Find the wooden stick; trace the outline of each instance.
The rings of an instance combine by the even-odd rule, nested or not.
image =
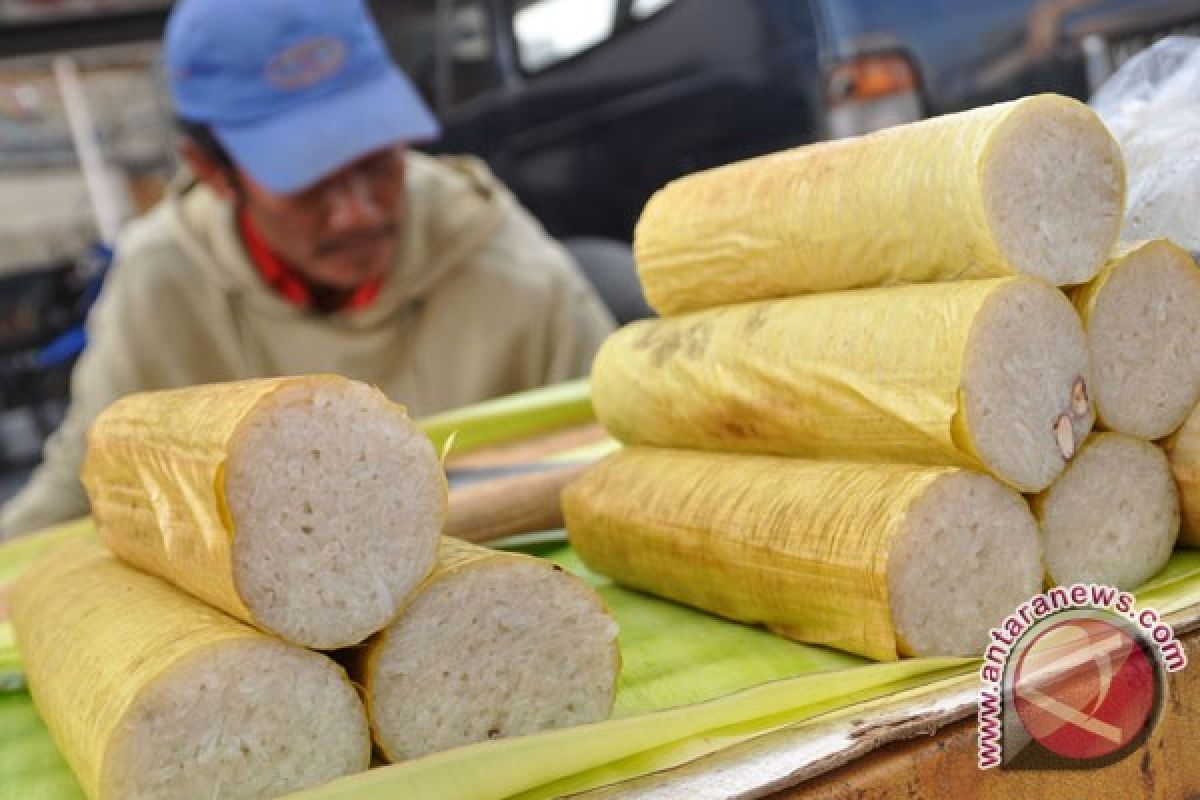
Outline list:
[[[443,532],[447,535],[478,543],[518,534],[556,529],[564,525],[559,495],[564,487],[592,465],[572,465],[561,468],[501,478],[450,491],[448,515]]]
[[[505,466],[524,464],[559,455],[574,449],[600,442],[608,438],[607,432],[597,424],[591,423],[522,440],[518,442],[475,451],[462,455],[451,454],[447,460],[447,467],[452,470]]]

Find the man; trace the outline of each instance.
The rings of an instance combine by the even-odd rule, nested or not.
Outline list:
[[[418,415],[585,374],[592,356],[613,323],[568,257],[477,160],[428,158],[405,147],[436,136],[438,125],[406,78],[393,65],[361,0],[181,0],[168,21],[165,45],[169,81],[185,136],[182,154],[192,174],[176,184],[160,206],[128,227],[117,247],[118,256],[88,324],[90,342],[72,377],[72,407],[29,485],[4,511],[0,535],[10,537],[88,513],[87,500],[78,477],[88,427],[97,414],[120,396],[136,391],[280,374],[336,372],[377,385]]]

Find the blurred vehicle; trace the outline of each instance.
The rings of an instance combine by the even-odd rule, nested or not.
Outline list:
[[[396,57],[415,79],[444,121],[445,134],[437,149],[480,153],[555,235],[630,239],[638,213],[651,193],[669,180],[692,171],[823,138],[840,137],[1042,91],[1056,91],[1083,99],[1129,56],[1170,32],[1200,31],[1200,2],[1193,0],[635,0],[374,0],[373,6]]]
[[[64,414],[71,370],[83,346],[83,321],[99,289],[100,276],[94,271],[89,277],[80,262],[62,261],[25,270],[0,272],[0,415],[20,414],[15,420],[27,419],[32,428],[32,436],[24,436],[25,444],[15,447],[10,439],[11,427],[7,421],[0,429],[0,470],[32,465],[40,456],[38,445],[58,426]],[[0,479],[0,495],[13,488]]]
[[[631,240],[635,218],[651,193],[670,179],[699,169],[811,140],[820,135],[818,44],[814,17],[804,0],[418,0],[376,0],[372,4],[392,50],[441,116],[445,132],[436,149],[480,153],[553,234]]]
[[[813,140],[863,133],[885,126],[1041,91],[1055,91],[1084,98],[1129,56],[1170,32],[1200,32],[1200,2],[1193,0],[555,0],[369,0],[396,58],[416,80],[445,123],[445,136],[436,149],[481,154],[555,235],[630,239],[636,217],[650,193],[677,175]],[[169,4],[166,0],[0,0],[0,58],[158,39]]]
[[[630,239],[637,216],[649,195],[672,178],[701,169],[818,139],[858,134],[895,124],[1042,91],[1056,91],[1082,98],[1132,54],[1170,32],[1200,32],[1200,3],[1195,0],[559,0],[369,0],[397,60],[412,75],[444,122],[445,135],[434,149],[482,155],[554,236]],[[165,0],[0,0],[0,58],[157,40],[170,4]]]

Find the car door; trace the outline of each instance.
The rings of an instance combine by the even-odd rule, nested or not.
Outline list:
[[[817,47],[814,24],[803,0],[573,0],[500,0],[509,9],[497,26],[508,24],[517,86],[507,97],[509,134],[488,153],[509,183],[557,235],[597,235],[629,240],[639,211],[653,191],[682,174],[814,139],[817,128]]]
[[[372,0],[371,7],[390,51],[399,65],[410,77],[442,122],[443,137],[425,148],[435,151],[469,152],[486,156],[508,135],[507,96],[513,85],[514,74],[508,54],[512,51],[497,25],[497,0]]]
[[[480,154],[555,236],[593,235],[629,240],[639,212],[653,191],[682,174],[815,139],[819,129],[820,87],[815,26],[807,0],[464,0],[375,0],[374,7],[392,52],[433,105],[444,125],[443,137],[432,149]]]

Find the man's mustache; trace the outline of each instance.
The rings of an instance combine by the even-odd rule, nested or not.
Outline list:
[[[386,223],[377,227],[347,234],[325,240],[319,243],[316,249],[316,256],[324,256],[331,255],[366,244],[372,244],[382,239],[393,238],[397,235],[398,227],[395,223]]]

